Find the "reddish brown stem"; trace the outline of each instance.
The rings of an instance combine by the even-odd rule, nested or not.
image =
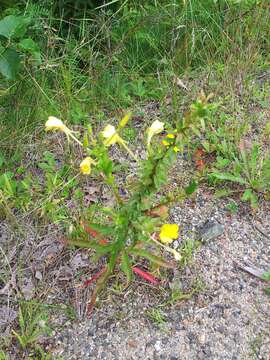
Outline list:
[[[95,281],[99,279],[106,270],[106,267],[103,267],[99,272],[94,275],[89,279],[83,282],[83,283],[80,287],[80,288],[84,288],[90,285]]]
[[[158,285],[160,282],[160,280],[156,279],[154,276],[147,272],[142,270],[139,268],[135,266],[132,269],[134,273],[138,275],[149,282],[154,285]]]

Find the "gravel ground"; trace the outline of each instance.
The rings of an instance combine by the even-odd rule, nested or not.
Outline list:
[[[239,265],[251,265],[264,270],[269,269],[270,259],[270,231],[269,204],[264,203],[255,214],[251,214],[247,208],[240,209],[238,213],[233,215],[225,209],[226,203],[220,200],[216,201],[211,200],[209,194],[201,191],[197,196],[196,201],[191,201],[173,209],[171,213],[171,220],[177,222],[181,228],[181,241],[198,238],[198,230],[208,221],[221,224],[224,229],[222,235],[203,244],[195,253],[191,264],[175,274],[171,282],[184,291],[198,279],[203,286],[199,292],[186,301],[178,301],[169,306],[159,307],[159,293],[149,287],[138,283],[136,288],[106,302],[88,319],[73,323],[67,322],[60,331],[56,331],[53,343],[50,347],[55,355],[67,359],[146,359],[195,360],[270,359],[270,308],[269,297],[264,291],[266,285],[259,279],[240,269]],[[154,320],[149,314],[152,308],[162,312],[162,321]]]

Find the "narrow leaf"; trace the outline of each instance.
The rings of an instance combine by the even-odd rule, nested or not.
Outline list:
[[[112,245],[100,245],[94,242],[86,241],[68,240],[68,244],[82,248],[89,248],[94,249],[103,254],[110,252],[112,248]]]
[[[83,225],[84,228],[85,226],[89,229],[93,230],[102,234],[103,235],[110,235],[112,233],[113,229],[113,227],[111,226],[102,225],[94,223],[88,223]]]
[[[121,269],[125,274],[127,278],[127,284],[129,284],[131,282],[132,278],[132,270],[129,258],[126,252],[123,252],[121,258]]]
[[[143,257],[152,262],[160,266],[162,266],[168,268],[174,268],[175,266],[175,265],[166,261],[161,257],[155,255],[145,250],[136,248],[133,248],[129,250],[130,253],[135,255]]]
[[[247,181],[243,178],[239,176],[234,176],[233,174],[227,173],[222,173],[214,172],[210,175],[218,179],[222,180],[235,182],[240,184],[243,185],[247,184]]]

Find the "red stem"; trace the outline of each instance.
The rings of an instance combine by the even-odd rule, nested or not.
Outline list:
[[[106,267],[103,267],[99,272],[94,275],[89,279],[83,282],[83,283],[80,287],[80,288],[84,288],[88,286],[98,279],[99,279],[102,274],[106,271]]]
[[[132,269],[134,273],[140,276],[141,277],[154,285],[158,285],[160,282],[160,280],[156,279],[154,276],[147,272],[142,270],[139,268],[135,266]]]

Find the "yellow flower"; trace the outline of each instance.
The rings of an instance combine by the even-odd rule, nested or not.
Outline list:
[[[181,150],[176,146],[175,145],[173,149],[175,153],[179,152]]]
[[[86,175],[90,175],[91,171],[91,165],[95,165],[96,164],[94,160],[90,157],[86,157],[80,164],[80,169],[81,173]]]
[[[128,147],[126,144],[126,143],[118,134],[114,126],[109,124],[110,125],[107,125],[101,133],[104,139],[104,145],[106,146],[110,146],[116,143],[117,143],[123,147],[137,162],[137,158],[134,154]]]
[[[52,131],[56,130],[61,131],[65,133],[68,139],[69,142],[70,138],[70,137],[75,141],[81,146],[83,146],[83,144],[76,138],[74,134],[75,132],[71,130],[59,119],[53,116],[49,116],[49,117],[46,123],[45,124],[45,131]]]
[[[173,134],[167,134],[167,136],[166,137],[170,139],[174,139],[175,137],[175,135]]]
[[[119,128],[121,128],[125,127],[129,120],[131,116],[131,113],[129,113],[125,115],[121,120],[119,124]]]
[[[161,242],[165,244],[169,244],[173,242],[173,240],[178,238],[179,232],[179,226],[176,224],[164,224],[161,228],[160,234],[159,235]]]
[[[123,139],[118,135],[114,126],[109,124],[109,125],[106,126],[102,132],[102,135],[105,140],[104,141],[105,146],[110,146],[116,143],[122,144],[123,143]]]
[[[48,131],[58,130],[61,131],[66,132],[67,127],[64,124],[61,120],[53,116],[50,116],[45,124],[45,130]]]
[[[158,134],[162,132],[164,129],[164,123],[159,121],[160,120],[157,120],[152,123],[152,125],[148,128],[147,133],[148,134],[147,141],[147,146],[149,147],[151,140],[153,136]]]
[[[162,140],[162,144],[165,146],[170,146],[170,143],[168,141],[164,140]]]

